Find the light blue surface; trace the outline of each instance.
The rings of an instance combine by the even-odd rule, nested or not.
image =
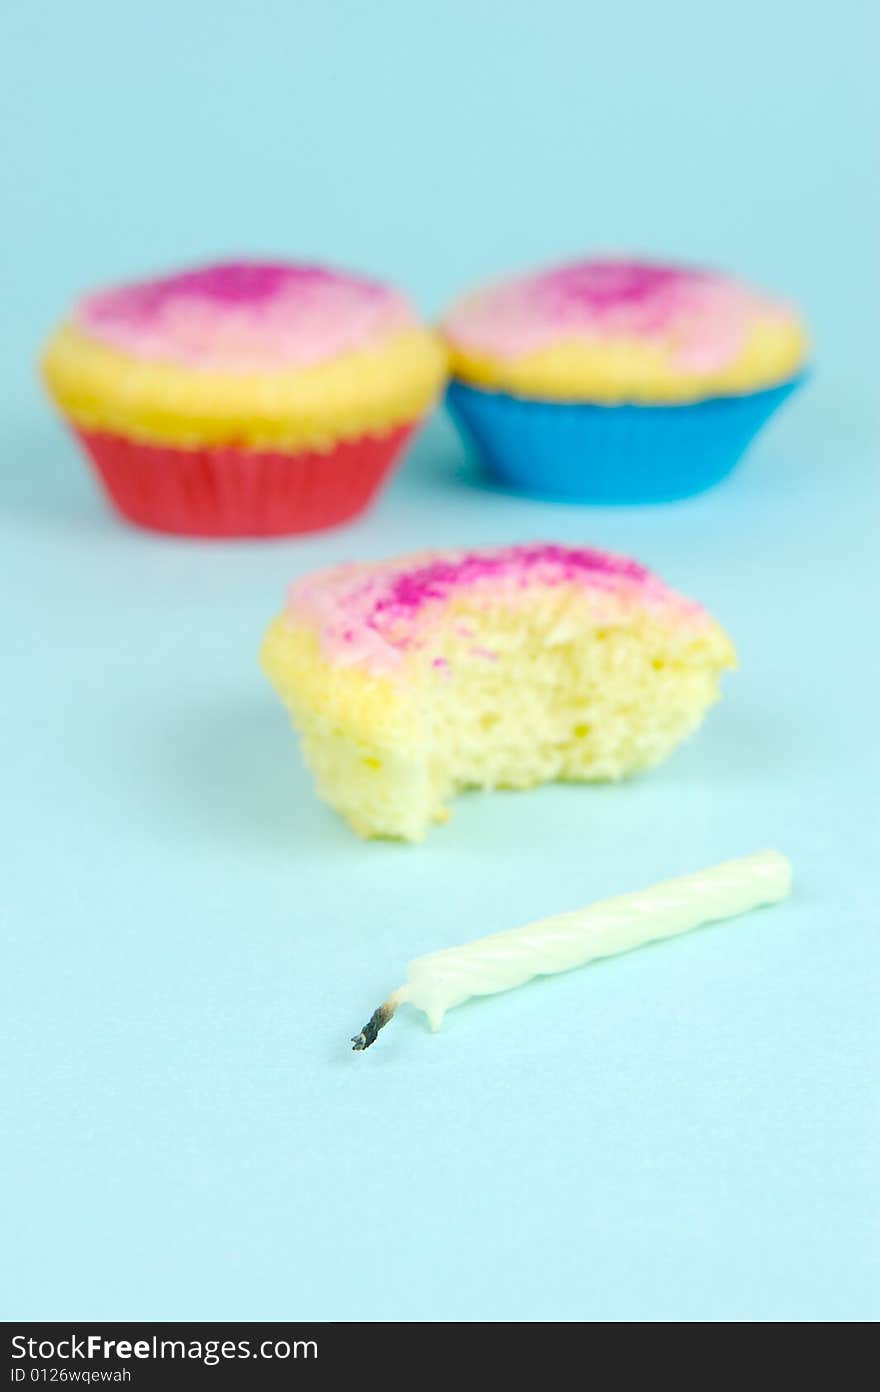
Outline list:
[[[722,16],[701,2],[590,8],[577,3],[267,4],[35,5],[6,1],[2,23],[4,170],[2,359],[3,787],[2,1315],[8,1318],[352,1318],[843,1321],[877,1317],[878,1112],[877,640],[876,211],[867,198],[877,117],[868,101],[876,51],[867,2],[816,8],[746,0]],[[533,504],[481,489],[447,420],[437,418],[372,516],[338,534],[268,545],[192,545],[137,534],[112,521],[33,379],[32,360],[43,335],[77,288],[215,254],[248,250],[322,256],[400,279],[428,311],[480,276],[594,247],[622,247],[728,264],[803,301],[817,332],[818,373],[725,485],[678,506],[602,511]],[[662,769],[626,787],[467,797],[423,849],[361,844],[313,797],[282,714],[256,667],[256,647],[290,577],[318,564],[421,546],[537,538],[587,541],[632,552],[714,608],[738,641],[742,664],[701,734]],[[798,889],[789,905],[452,1013],[438,1037],[404,1012],[368,1055],[352,1056],[347,1041],[416,954],[773,844],[793,857]]]

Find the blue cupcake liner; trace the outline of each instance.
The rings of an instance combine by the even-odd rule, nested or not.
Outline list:
[[[744,395],[714,398],[691,404],[610,406],[530,400],[481,389],[454,380],[446,395],[453,417],[473,439],[491,474],[507,487],[545,499],[604,504],[663,503],[697,494],[715,485],[733,469],[758,431],[804,380],[804,373],[778,386]]]

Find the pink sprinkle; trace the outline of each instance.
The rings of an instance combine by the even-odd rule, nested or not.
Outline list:
[[[537,543],[482,550],[425,553],[382,563],[345,565],[298,580],[289,591],[288,607],[291,614],[316,626],[325,651],[347,663],[353,660],[377,672],[394,670],[408,653],[422,651],[437,674],[451,675],[447,659],[429,655],[435,635],[435,619],[442,622],[444,607],[462,593],[490,615],[535,589],[570,588],[602,594],[622,602],[668,607],[687,624],[705,621],[700,606],[674,593],[637,561],[589,548],[546,543]],[[469,649],[471,656],[495,663],[500,654],[476,643]],[[454,630],[466,642],[479,636],[472,626],[458,622]]]
[[[645,568],[634,561],[587,548],[571,548],[553,544],[533,544],[503,548],[496,551],[470,552],[450,560],[439,559],[395,575],[387,592],[376,600],[372,608],[372,618],[415,611],[430,601],[444,599],[453,588],[468,586],[482,581],[517,576],[522,584],[533,578],[550,585],[602,577],[618,577],[639,582],[649,577]]]
[[[138,357],[183,363],[204,369],[240,372],[290,366],[310,366],[363,345],[413,320],[408,303],[397,291],[365,277],[313,265],[235,261],[203,267],[133,284],[99,290],[85,297],[75,308],[74,321],[89,334],[115,348]]]
[[[782,302],[726,276],[703,268],[613,258],[586,260],[481,287],[454,304],[443,326],[453,345],[511,360],[564,340],[579,339],[592,342],[621,337],[637,337],[649,341],[671,339],[673,355],[683,368],[708,371],[732,359],[740,349],[751,323],[791,311]]]

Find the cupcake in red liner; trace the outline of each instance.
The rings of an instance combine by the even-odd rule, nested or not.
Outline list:
[[[153,530],[192,536],[259,537],[307,532],[347,521],[368,505],[442,387],[446,357],[435,335],[419,322],[400,292],[362,277],[313,266],[235,261],[96,293],[82,299],[48,342],[42,365],[50,393],[82,443],[116,509],[130,521]]]

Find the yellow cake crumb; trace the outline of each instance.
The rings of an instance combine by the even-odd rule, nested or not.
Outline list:
[[[718,696],[721,671],[736,665],[732,644],[720,626],[699,610],[694,617],[673,608],[566,586],[535,590],[515,603],[463,594],[450,601],[431,625],[430,640],[406,653],[394,672],[377,672],[327,659],[315,628],[285,613],[271,625],[262,650],[263,668],[287,705],[320,794],[362,836],[422,841],[432,824],[447,820],[450,800],[463,789],[528,788],[555,780],[598,782],[618,780],[658,763],[695,729]]]

